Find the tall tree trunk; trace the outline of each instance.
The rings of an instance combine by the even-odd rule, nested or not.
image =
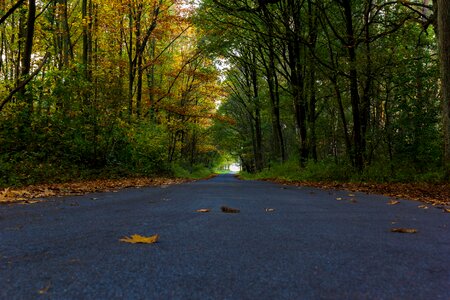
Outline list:
[[[275,65],[275,57],[272,40],[271,42],[272,37],[268,37],[268,62],[265,56],[260,48],[260,52],[263,62],[266,73],[268,86],[269,90],[269,96],[271,107],[271,114],[272,126],[274,141],[274,145],[275,154],[276,158],[281,160],[282,164],[286,159],[284,141],[282,132],[280,112],[279,101],[279,96],[277,86],[278,82],[276,74]]]
[[[288,63],[290,70],[290,86],[292,94],[296,125],[299,133],[300,147],[299,146],[300,162],[301,166],[304,166],[308,158],[309,148],[308,150],[307,123],[307,104],[304,91],[304,79],[303,68],[301,60],[301,53],[300,32],[301,28],[300,17],[300,5],[297,1],[289,0],[288,2],[286,18],[289,21],[285,24],[288,35]]]
[[[444,159],[443,163],[447,180],[450,179],[450,0],[437,0],[437,20],[439,52],[439,56],[441,80],[441,88],[442,104],[443,116],[442,114],[443,121],[444,143]]]
[[[35,0],[28,0],[28,15],[26,29],[25,41],[23,57],[22,64],[21,77],[21,81],[26,79],[30,73],[31,67],[31,61],[33,45],[35,23],[36,13],[36,5]],[[25,88],[23,88],[21,93],[27,103],[27,117],[26,121],[27,125],[31,125],[31,115],[33,111],[33,97],[31,91],[27,94]]]
[[[354,148],[353,152],[354,160],[354,164],[357,169],[361,171],[364,165],[363,156],[364,151],[363,146],[363,139],[361,127],[360,100],[358,89],[358,77],[356,65],[357,61],[356,56],[356,44],[353,26],[352,15],[351,0],[343,0],[341,5],[343,6],[346,26],[347,42],[346,46],[348,51],[350,68],[349,74],[350,84],[350,92],[353,121],[353,130]]]
[[[309,39],[310,51],[308,56],[309,62],[309,105],[308,118],[310,130],[310,140],[309,147],[313,161],[317,162],[318,158],[317,153],[316,118],[317,120],[316,111],[316,65],[315,56],[317,37],[317,23],[318,19],[317,14],[317,6],[314,6],[315,9],[313,11],[313,4],[311,0],[308,0],[308,17]]]
[[[363,95],[361,101],[361,129],[362,143],[363,155],[365,155],[365,159],[366,163],[370,164],[368,157],[365,152],[366,148],[366,144],[367,132],[370,125],[370,109],[371,103],[372,83],[373,79],[372,68],[372,62],[370,42],[370,13],[372,6],[372,0],[368,0],[366,5],[367,5],[364,15],[365,49],[366,63],[365,68],[366,76],[363,91]]]
[[[63,32],[62,36],[63,48],[63,61],[65,66],[67,66],[68,65],[70,60],[73,60],[74,56],[73,50],[73,46],[71,40],[69,21],[68,9],[67,0],[62,0],[62,6],[63,4],[62,11],[62,22]]]
[[[265,60],[265,56],[261,49],[260,50],[266,72],[269,89],[269,93],[271,102],[272,114],[272,123],[275,146],[276,154],[277,159],[281,159],[282,164],[286,161],[286,155],[284,141],[282,132],[280,112],[280,102],[278,88],[278,80],[275,62],[274,35],[273,20],[265,4],[262,9],[266,24],[267,32],[268,33],[265,41],[268,49],[268,61]]]
[[[135,52],[136,50],[136,56],[134,59],[134,64],[135,72],[137,72],[136,101],[136,114],[139,119],[141,110],[143,75],[142,63],[143,65],[143,52],[141,48],[142,44],[142,22],[141,24],[142,19],[143,5],[141,1],[137,6],[137,10],[135,19],[136,29],[136,46]]]

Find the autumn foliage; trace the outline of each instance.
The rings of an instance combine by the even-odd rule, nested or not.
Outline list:
[[[191,173],[202,168],[211,168],[218,155],[207,133],[215,115],[216,101],[223,96],[214,62],[198,44],[197,30],[190,20],[192,9],[179,0],[138,1],[132,0],[114,0],[110,1],[88,0],[76,1],[62,0],[47,2],[23,1],[0,25],[1,42],[0,51],[0,186],[30,184],[38,182],[62,182],[75,179],[166,175],[175,175],[174,164]],[[9,0],[0,3],[0,12],[8,11],[17,2]],[[25,45],[23,32],[29,32],[30,37]],[[24,62],[30,60],[31,69],[25,69]],[[32,5],[36,5],[36,15],[32,15]]]

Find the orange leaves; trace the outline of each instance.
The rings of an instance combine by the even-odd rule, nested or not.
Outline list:
[[[31,199],[59,196],[81,195],[96,192],[104,192],[115,191],[123,188],[134,187],[155,186],[177,184],[190,181],[186,179],[154,178],[129,178],[127,179],[104,179],[84,181],[60,184],[46,184],[29,186],[22,189],[13,189],[7,188],[0,192],[0,204],[20,203],[29,204],[35,203],[39,201]]]
[[[411,228],[393,228],[389,231],[399,233],[417,233],[418,231],[417,229]]]
[[[119,241],[127,243],[137,244],[138,243],[148,244],[152,244],[157,242],[159,238],[159,235],[157,234],[147,237],[141,235],[135,234],[130,237],[125,236],[125,237],[120,239]]]

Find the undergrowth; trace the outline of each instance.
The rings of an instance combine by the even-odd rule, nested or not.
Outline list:
[[[377,182],[381,183],[400,182],[420,182],[437,183],[444,182],[444,172],[435,170],[431,171],[423,170],[418,170],[411,166],[398,164],[394,167],[387,163],[380,163],[366,166],[363,171],[358,171],[349,164],[326,161],[314,162],[310,160],[304,167],[300,167],[297,161],[289,161],[282,164],[276,164],[264,169],[263,171],[256,173],[241,172],[240,175],[243,179],[268,179],[275,178],[290,181],[308,181],[317,182],[321,181],[326,182]]]

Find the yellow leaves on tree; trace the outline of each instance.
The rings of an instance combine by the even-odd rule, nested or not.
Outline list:
[[[141,235],[135,234],[130,237],[125,236],[124,238],[120,239],[121,242],[132,243],[132,244],[141,243],[148,244],[152,244],[157,242],[159,238],[159,236],[158,234],[147,237]]]

